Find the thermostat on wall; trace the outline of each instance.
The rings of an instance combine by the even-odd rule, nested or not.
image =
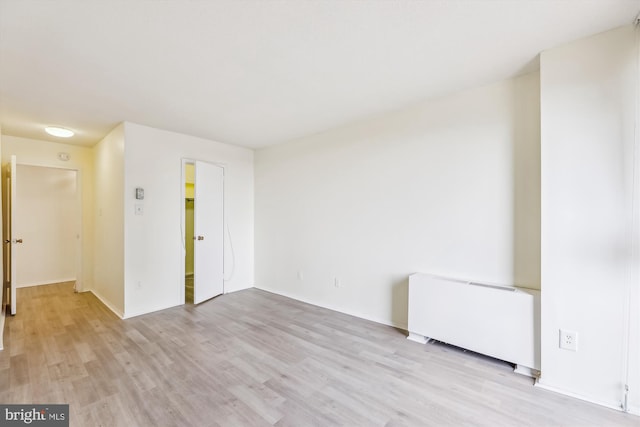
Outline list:
[[[135,189],[135,198],[138,200],[143,200],[144,198],[144,189],[139,187]]]

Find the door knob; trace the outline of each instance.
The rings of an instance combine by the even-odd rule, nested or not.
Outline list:
[[[197,240],[204,240],[204,236],[200,236],[202,235],[198,236],[197,235]]]
[[[11,243],[11,240],[7,239],[3,241],[5,242],[3,243],[7,244]]]
[[[17,239],[15,239],[15,243],[23,243],[23,239],[21,238]]]

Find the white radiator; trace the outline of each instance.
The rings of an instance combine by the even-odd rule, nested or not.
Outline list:
[[[417,273],[409,276],[408,326],[410,339],[424,343],[431,339],[437,340],[516,364],[516,372],[535,376],[540,369],[540,292],[523,288],[505,287],[446,278],[425,274]]]

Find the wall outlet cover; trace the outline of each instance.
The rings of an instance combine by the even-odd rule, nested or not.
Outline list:
[[[573,351],[577,351],[578,347],[577,348],[578,342],[578,332],[560,329],[559,334],[559,347],[566,350]]]

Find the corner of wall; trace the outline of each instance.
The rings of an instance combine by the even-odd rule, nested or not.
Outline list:
[[[91,291],[122,318],[125,306],[124,295],[124,224],[123,220],[124,208],[124,165],[125,127],[123,123],[117,126],[93,148],[94,176],[94,207],[93,211],[94,225],[94,276]]]

